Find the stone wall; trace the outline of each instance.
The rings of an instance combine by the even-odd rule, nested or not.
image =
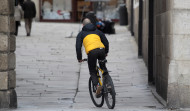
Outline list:
[[[171,28],[169,39],[171,43],[170,49],[171,57],[171,61],[169,67],[168,86],[168,97],[167,102],[168,100],[168,106],[173,107],[190,107],[190,58],[190,30],[190,1],[188,0],[170,0],[172,5],[171,7],[172,11],[170,20],[171,20],[170,24]]]
[[[138,33],[139,23],[138,25],[139,21],[139,1],[135,1],[137,2],[134,2],[134,28],[133,26],[134,36],[137,43],[138,45]]]
[[[168,107],[179,108],[179,107],[183,107],[185,108],[190,107],[190,71],[189,69],[190,65],[190,49],[189,51],[190,43],[190,31],[189,33],[190,27],[190,1],[188,0],[155,0],[155,21],[154,25],[155,29],[154,34],[154,41],[155,47],[154,51],[155,69],[154,69],[156,77],[156,89],[158,93],[159,94],[166,100],[167,104]]]
[[[133,6],[134,8],[133,13],[134,11],[133,18],[133,30],[135,39],[138,44],[138,23],[139,17],[138,19],[139,15],[139,0],[133,0]],[[131,30],[131,0],[127,0],[126,2],[127,6],[126,4],[128,11],[127,9],[128,13],[128,20],[129,28],[127,29]]]
[[[171,45],[171,34],[172,34],[170,29],[172,28],[171,23],[171,17],[172,11],[170,5],[170,0],[155,0],[154,3],[155,3],[154,8],[154,30],[154,69],[155,76],[156,90],[160,96],[162,96],[163,99],[167,100],[167,96],[168,80],[168,72],[171,55],[170,48],[172,48]]]
[[[128,27],[129,31],[130,29],[131,25],[130,27],[131,23],[131,2],[132,1],[128,0],[126,2],[127,11],[128,15]]]
[[[143,29],[142,38],[142,52],[143,58],[145,62],[145,63],[148,67],[148,43],[149,39],[148,41],[149,35],[148,31],[149,33],[149,9],[148,4],[149,6],[149,2],[150,1],[146,0],[144,1],[143,2],[143,27],[142,31]]]
[[[14,71],[15,67],[15,53],[14,53],[16,46],[15,42],[16,42],[14,34],[15,27],[14,14],[14,1],[12,0],[1,0],[0,9],[0,108],[8,108],[17,107],[17,98],[15,90],[14,90],[16,86],[16,72]]]
[[[142,38],[142,45],[143,43],[142,48],[143,58],[147,66],[148,64],[148,17],[149,17],[148,13],[149,15],[148,10],[149,12],[148,7],[148,0],[144,0],[146,1],[143,1],[143,27],[142,31],[143,29]],[[134,30],[133,28],[134,32],[134,36],[137,43],[138,45],[138,38],[139,22],[139,0],[134,0]],[[127,0],[127,6],[129,7],[128,9],[129,19],[128,23],[132,22],[130,20],[131,13],[130,15],[131,11],[130,13],[131,9],[130,11],[131,0]]]

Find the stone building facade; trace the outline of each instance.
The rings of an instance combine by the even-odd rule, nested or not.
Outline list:
[[[177,108],[181,107],[186,108],[190,107],[190,47],[190,4],[190,0],[133,0],[134,4],[133,12],[134,18],[133,22],[133,26],[134,34],[138,44],[138,46],[140,41],[141,43],[139,47],[142,53],[141,55],[145,62],[149,71],[149,82],[155,84],[156,92],[164,99],[167,106],[170,107]],[[130,6],[131,8],[131,0],[127,0],[128,13],[131,13]],[[142,15],[141,17],[140,12],[142,9]],[[141,34],[138,33],[142,30]],[[129,23],[132,21],[130,19]],[[142,25],[142,27],[138,26]],[[138,40],[141,39],[141,41]]]
[[[14,69],[15,69],[15,48],[16,48],[14,32],[14,27],[15,23],[14,18],[14,1],[12,0],[1,0],[0,9],[0,108],[12,108],[17,107],[17,98],[15,90],[16,84],[16,73]]]

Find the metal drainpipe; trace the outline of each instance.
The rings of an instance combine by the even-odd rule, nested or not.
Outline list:
[[[138,24],[139,22],[138,33],[138,57],[141,58],[142,58],[142,38],[143,24],[143,0],[139,0],[139,20]]]
[[[134,6],[133,8],[134,4],[134,2],[135,1],[131,0],[131,35],[134,36],[133,25],[134,25],[133,21],[134,22],[133,18],[134,20],[134,10],[133,12],[134,8],[133,10]]]

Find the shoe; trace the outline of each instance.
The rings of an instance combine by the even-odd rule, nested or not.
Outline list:
[[[27,32],[27,36],[30,36],[29,32],[28,34]]]
[[[102,86],[97,85],[96,96],[98,98],[99,98],[103,95],[101,93],[102,89]]]

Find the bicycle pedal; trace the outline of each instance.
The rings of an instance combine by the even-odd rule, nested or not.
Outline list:
[[[107,89],[111,89],[111,86],[107,86]]]
[[[106,85],[107,89],[111,89],[112,88],[111,85],[107,84]]]
[[[102,95],[102,93],[98,94],[95,94],[96,98],[100,98]]]

